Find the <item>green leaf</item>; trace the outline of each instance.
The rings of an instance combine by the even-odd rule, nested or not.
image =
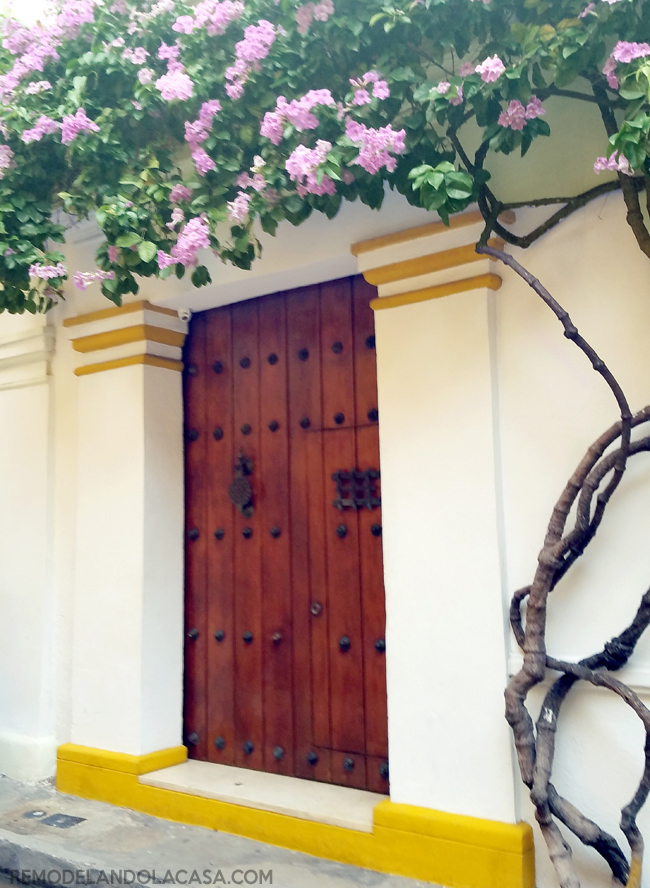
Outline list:
[[[141,236],[132,231],[127,233],[119,236],[116,240],[116,246],[126,248],[128,248],[137,244],[142,240]]]
[[[150,241],[143,241],[138,244],[138,254],[142,261],[147,263],[153,260],[157,252],[157,248],[156,244]]]

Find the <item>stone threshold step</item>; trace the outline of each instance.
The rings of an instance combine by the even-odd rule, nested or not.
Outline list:
[[[142,784],[298,818],[368,833],[373,831],[373,808],[387,797],[381,794],[329,784],[202,761],[189,760],[184,763],[141,775],[138,780]]]

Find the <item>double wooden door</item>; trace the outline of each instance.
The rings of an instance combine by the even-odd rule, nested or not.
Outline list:
[[[185,737],[190,757],[384,792],[388,791],[384,592],[383,587],[376,367],[373,313],[368,302],[377,292],[359,276],[251,300],[197,314],[192,320],[185,358],[186,479],[186,588]]]

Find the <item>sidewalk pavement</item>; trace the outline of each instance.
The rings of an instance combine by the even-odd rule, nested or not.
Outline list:
[[[437,888],[428,883],[379,873],[341,864],[201,827],[182,825],[100,802],[90,801],[58,793],[49,781],[33,784],[19,782],[0,775],[0,878],[17,880],[53,886],[97,884],[101,888],[119,884],[139,886],[163,884],[192,885],[271,885],[275,888],[345,888],[350,885],[371,888]]]

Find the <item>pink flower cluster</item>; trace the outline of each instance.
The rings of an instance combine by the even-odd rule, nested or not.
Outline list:
[[[312,113],[312,109],[319,105],[334,106],[335,102],[329,90],[325,89],[307,91],[305,95],[300,98],[288,103],[284,96],[279,96],[276,101],[276,110],[265,114],[260,130],[261,135],[271,140],[276,146],[282,141],[284,129],[287,122],[291,124],[300,131],[315,129],[319,124],[318,118]]]
[[[536,96],[532,96],[526,107],[519,101],[515,100],[511,101],[506,111],[502,112],[499,117],[498,122],[500,126],[517,131],[523,130],[526,122],[546,114],[540,100]]]
[[[116,263],[119,259],[120,254],[120,250],[117,246],[113,245],[108,245],[108,258],[111,263]]]
[[[40,80],[42,81],[33,82],[27,85],[25,89],[25,93],[31,95],[40,93],[47,90],[51,89],[51,82],[44,80]]]
[[[70,144],[80,132],[100,132],[100,127],[86,116],[85,110],[80,107],[74,115],[64,116],[61,128],[61,140],[64,145]]]
[[[167,68],[167,73],[163,75],[156,81],[154,85],[161,93],[162,97],[165,101],[180,100],[186,100],[192,97],[193,91],[193,82],[187,73],[182,63],[176,59],[168,59]]]
[[[135,65],[140,65],[144,64],[149,54],[147,50],[143,47],[136,47],[135,49],[127,47],[122,51],[122,58],[129,60]]]
[[[371,101],[371,96],[367,88],[372,83],[372,97],[382,100],[390,97],[390,91],[386,82],[377,71],[368,71],[359,80],[350,79],[351,86],[356,87],[355,95],[352,104],[358,106],[366,104]]]
[[[94,272],[83,272],[79,271],[75,273],[73,277],[74,285],[77,289],[86,290],[88,286],[98,281],[115,278],[115,271],[110,271],[106,272],[97,268]]]
[[[94,22],[94,0],[65,0],[58,14],[50,18],[45,25],[35,24],[28,29],[10,20],[5,20],[3,27],[3,47],[15,56],[21,53],[8,73],[0,77],[0,95],[4,100],[17,86],[22,79],[35,71],[43,71],[45,63],[50,59],[58,60],[57,48],[63,40],[77,38],[82,24]]]
[[[402,153],[405,149],[405,130],[394,131],[391,124],[378,129],[368,128],[364,125],[349,119],[346,124],[346,134],[356,146],[360,148],[359,155],[353,163],[361,166],[371,174],[375,174],[384,166],[390,173],[396,168],[396,158],[392,155]]]
[[[141,68],[138,72],[137,78],[141,85],[145,85],[151,82],[154,76],[154,71],[149,68]]]
[[[233,201],[227,202],[229,220],[239,225],[243,224],[247,217],[251,195],[241,191]]]
[[[222,106],[218,100],[211,100],[202,104],[199,114],[199,118],[193,122],[185,122],[185,138],[188,143],[195,166],[200,175],[204,175],[209,171],[214,169],[216,165],[201,145],[207,138],[212,126],[214,116],[220,111]]]
[[[171,218],[170,222],[166,223],[166,227],[171,230],[175,229],[177,225],[184,221],[185,221],[185,215],[183,210],[178,207],[175,207],[172,212]]]
[[[216,0],[203,0],[196,6],[194,16],[186,15],[178,17],[172,28],[178,32],[188,34],[199,27],[206,27],[209,35],[213,36],[223,34],[230,23],[240,18],[244,10],[244,3],[239,0],[224,0],[220,2]]]
[[[308,193],[319,195],[336,193],[335,184],[329,176],[323,175],[320,184],[317,179],[317,169],[325,161],[326,157],[332,146],[330,142],[318,139],[315,149],[309,149],[303,145],[297,146],[287,160],[285,166],[292,180],[297,182],[297,192],[302,198]]]
[[[32,264],[29,269],[29,275],[33,277],[37,277],[44,280],[49,280],[54,278],[67,276],[67,271],[66,266],[60,262],[55,265],[42,265],[39,263]]]
[[[267,56],[275,39],[276,31],[272,23],[262,19],[257,24],[246,27],[243,40],[239,41],[235,46],[236,63],[225,71],[225,75],[228,82],[225,87],[227,95],[234,100],[239,99],[243,93],[243,89],[253,69],[259,70],[259,62]]]
[[[12,167],[14,153],[8,145],[0,145],[0,179],[4,178],[4,170]]]
[[[191,219],[184,227],[178,238],[177,243],[171,248],[171,255],[159,250],[157,256],[158,265],[161,270],[171,265],[179,263],[189,267],[198,264],[197,254],[199,249],[209,247],[210,243],[209,236],[209,228],[206,217],[204,215]]]
[[[625,63],[629,63],[635,59],[645,57],[650,55],[650,45],[646,43],[619,41],[610,55],[618,62]]]
[[[23,142],[28,143],[35,141],[40,141],[44,135],[56,133],[62,125],[44,114],[37,119],[35,126],[31,129],[24,130],[21,136]]]
[[[476,66],[475,72],[480,74],[481,78],[484,82],[494,82],[505,72],[505,66],[496,53],[493,57],[489,57],[484,60],[484,62]]]
[[[170,203],[178,203],[181,201],[189,201],[192,196],[192,189],[181,184],[177,184],[172,187],[170,194]]]
[[[179,60],[180,46],[179,39],[172,45],[168,45],[162,41],[160,44],[157,55],[160,60]]]
[[[297,30],[302,36],[306,33],[313,19],[324,22],[333,14],[335,10],[332,0],[321,0],[317,4],[310,2],[297,8],[296,14]]]
[[[612,52],[605,63],[603,70],[611,89],[618,89],[621,83],[615,73],[617,62],[627,64],[638,58],[644,58],[650,54],[650,45],[647,43],[642,43],[622,41],[618,41]],[[616,2],[616,0],[608,0],[608,2]]]
[[[598,173],[604,171],[617,171],[625,174],[626,175],[632,175],[627,158],[620,153],[617,158],[615,154],[608,158],[602,157],[598,157],[594,164],[594,172]]]
[[[260,173],[255,173],[252,178],[248,172],[241,172],[236,180],[237,186],[244,189],[250,187],[252,187],[255,191],[260,192],[264,190],[266,186],[266,178]]]

